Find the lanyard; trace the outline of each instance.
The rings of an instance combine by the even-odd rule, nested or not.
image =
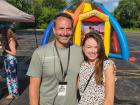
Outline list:
[[[67,76],[68,69],[69,65],[70,57],[70,45],[69,45],[68,58],[66,71],[64,73],[64,67],[63,69],[62,61],[60,57],[60,55],[56,46],[56,41],[54,44],[55,48],[59,61],[61,69],[62,77],[62,81],[64,81],[66,76]]]

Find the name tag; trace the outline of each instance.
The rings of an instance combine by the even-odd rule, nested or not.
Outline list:
[[[58,91],[58,96],[66,96],[66,94],[67,82],[59,82]]]

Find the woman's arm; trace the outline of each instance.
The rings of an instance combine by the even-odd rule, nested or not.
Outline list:
[[[79,74],[77,77],[77,98],[79,102],[81,98],[79,90],[79,81],[80,83],[79,78]]]
[[[77,82],[76,83],[77,85],[77,89],[79,89],[79,73],[77,77]]]
[[[105,98],[104,105],[114,105],[114,101],[115,87],[115,75],[114,71],[115,73],[115,68],[114,64],[110,64],[108,68],[106,69],[104,73],[105,79]]]
[[[5,52],[12,55],[16,55],[16,43],[14,39],[12,38],[10,38],[9,45],[10,50],[5,49]]]

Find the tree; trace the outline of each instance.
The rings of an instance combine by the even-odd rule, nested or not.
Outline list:
[[[62,10],[63,10],[63,9],[66,5],[66,1],[64,0],[34,0],[33,4],[34,12],[35,18],[36,16],[37,25],[39,28],[43,28],[47,27],[48,23],[53,19],[56,14]]]
[[[140,16],[140,10],[139,12],[140,8],[140,0],[122,0],[121,2],[120,0],[119,6],[115,9],[114,14],[117,19],[121,25],[122,27],[127,28],[132,28],[130,27],[134,28],[138,27],[138,19]]]
[[[21,10],[25,11],[26,12],[34,15],[36,19],[37,27],[39,28],[43,28],[47,27],[47,25],[53,18],[56,14],[62,10],[63,10],[63,9],[66,5],[66,0],[8,0],[8,2],[12,4]]]
[[[24,0],[7,0],[9,3],[13,5],[19,9],[28,13],[33,13],[33,11],[31,7],[31,2],[29,3]]]
[[[85,2],[83,1],[87,2],[85,1],[89,2],[93,2],[95,0],[70,0],[70,2]]]

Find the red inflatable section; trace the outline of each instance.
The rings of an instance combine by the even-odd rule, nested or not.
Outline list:
[[[120,49],[118,39],[115,31],[113,31],[112,40],[113,43],[112,44],[114,52],[116,53],[120,52]]]
[[[96,22],[99,23],[104,22],[102,20],[97,17],[93,16],[91,17],[90,17],[82,21],[92,22]],[[93,4],[92,3],[92,7],[101,12],[102,14],[103,12],[97,5]]]
[[[133,54],[129,59],[130,62],[135,62],[137,59]]]
[[[102,20],[94,16],[88,18],[83,20],[83,21],[92,22],[98,22],[96,23],[104,22]]]
[[[99,11],[103,13],[103,12],[96,4],[92,4],[93,8],[94,8]]]

